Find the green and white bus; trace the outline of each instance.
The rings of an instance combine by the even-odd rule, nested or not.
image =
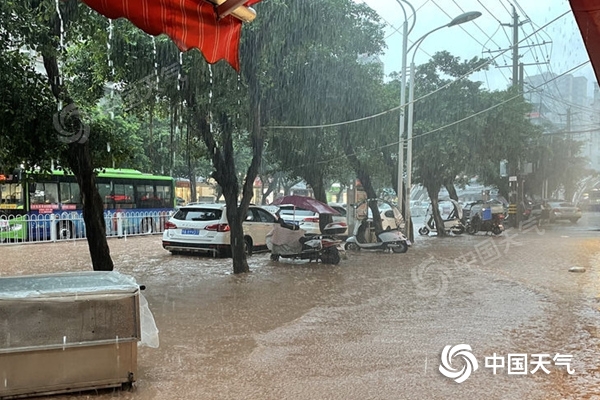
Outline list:
[[[0,174],[0,242],[18,242],[69,239],[85,237],[85,227],[82,215],[82,204],[79,186],[74,176],[61,170],[55,170],[47,174],[28,173],[21,170],[16,170],[10,174]],[[106,230],[107,236],[160,232],[164,230],[164,224],[175,207],[174,182],[173,177],[148,174],[130,169],[104,169],[96,175],[96,185],[104,203]]]

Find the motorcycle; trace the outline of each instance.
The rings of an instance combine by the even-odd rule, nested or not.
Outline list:
[[[451,200],[447,200],[450,202],[452,209],[448,215],[443,219],[444,229],[447,233],[451,232],[458,235],[465,232],[465,226],[462,221],[462,209],[458,202]],[[437,229],[433,215],[432,205],[430,203],[425,216],[425,225],[418,230],[418,234],[425,236],[432,232],[437,232]],[[447,201],[440,201],[440,205],[441,205]]]
[[[356,220],[361,223],[355,224],[353,235],[347,238],[345,242],[344,249],[352,251],[360,251],[361,249],[389,251],[395,253],[406,253],[411,242],[404,235],[400,230],[402,223],[402,217],[400,212],[393,204],[381,199],[376,200],[388,204],[391,208],[396,226],[392,227],[388,225],[387,229],[377,233],[372,218],[369,218],[368,207],[369,198],[360,202],[354,205],[356,212]]]
[[[490,232],[494,235],[500,235],[504,230],[503,222],[504,218],[504,208],[500,205],[493,205],[480,204],[472,206],[470,216],[466,226],[466,232],[472,235],[480,231],[485,232]]]
[[[266,239],[267,248],[271,251],[270,260],[277,261],[281,258],[297,259],[313,261],[320,261],[324,264],[330,264],[337,265],[341,259],[339,248],[341,240],[335,238],[333,235],[341,233],[346,230],[345,224],[331,223],[326,226],[321,235],[306,235],[306,232],[295,224],[285,222],[282,220],[274,224],[272,230],[267,234]]]

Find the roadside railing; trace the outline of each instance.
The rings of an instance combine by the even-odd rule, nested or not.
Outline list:
[[[71,212],[57,214],[13,215],[0,214],[0,244],[53,242],[69,240],[79,240],[87,238],[84,220],[81,213]],[[148,235],[162,233],[165,229],[165,225],[172,213],[167,211],[119,211],[117,212],[104,212],[104,220],[107,237],[119,237]]]

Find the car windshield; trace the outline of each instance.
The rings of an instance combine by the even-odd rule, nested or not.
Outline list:
[[[222,210],[218,209],[211,209],[185,208],[181,208],[174,216],[174,218],[179,220],[194,221],[207,221],[220,220],[222,215]]]

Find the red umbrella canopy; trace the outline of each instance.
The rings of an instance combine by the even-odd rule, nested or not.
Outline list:
[[[231,15],[219,19],[214,4],[204,0],[82,0],[90,7],[101,14],[109,18],[114,19],[123,17],[129,20],[140,29],[154,36],[165,34],[171,38],[181,51],[186,51],[192,48],[198,48],[209,63],[215,63],[222,59],[226,60],[233,68],[239,71],[239,42],[241,34],[242,21]],[[247,0],[243,6],[251,6],[261,0]]]
[[[296,207],[312,211],[321,214],[325,214],[340,215],[339,212],[334,209],[326,204],[315,199],[310,197],[295,195],[288,195],[276,199],[270,204],[275,205],[292,205]]]

